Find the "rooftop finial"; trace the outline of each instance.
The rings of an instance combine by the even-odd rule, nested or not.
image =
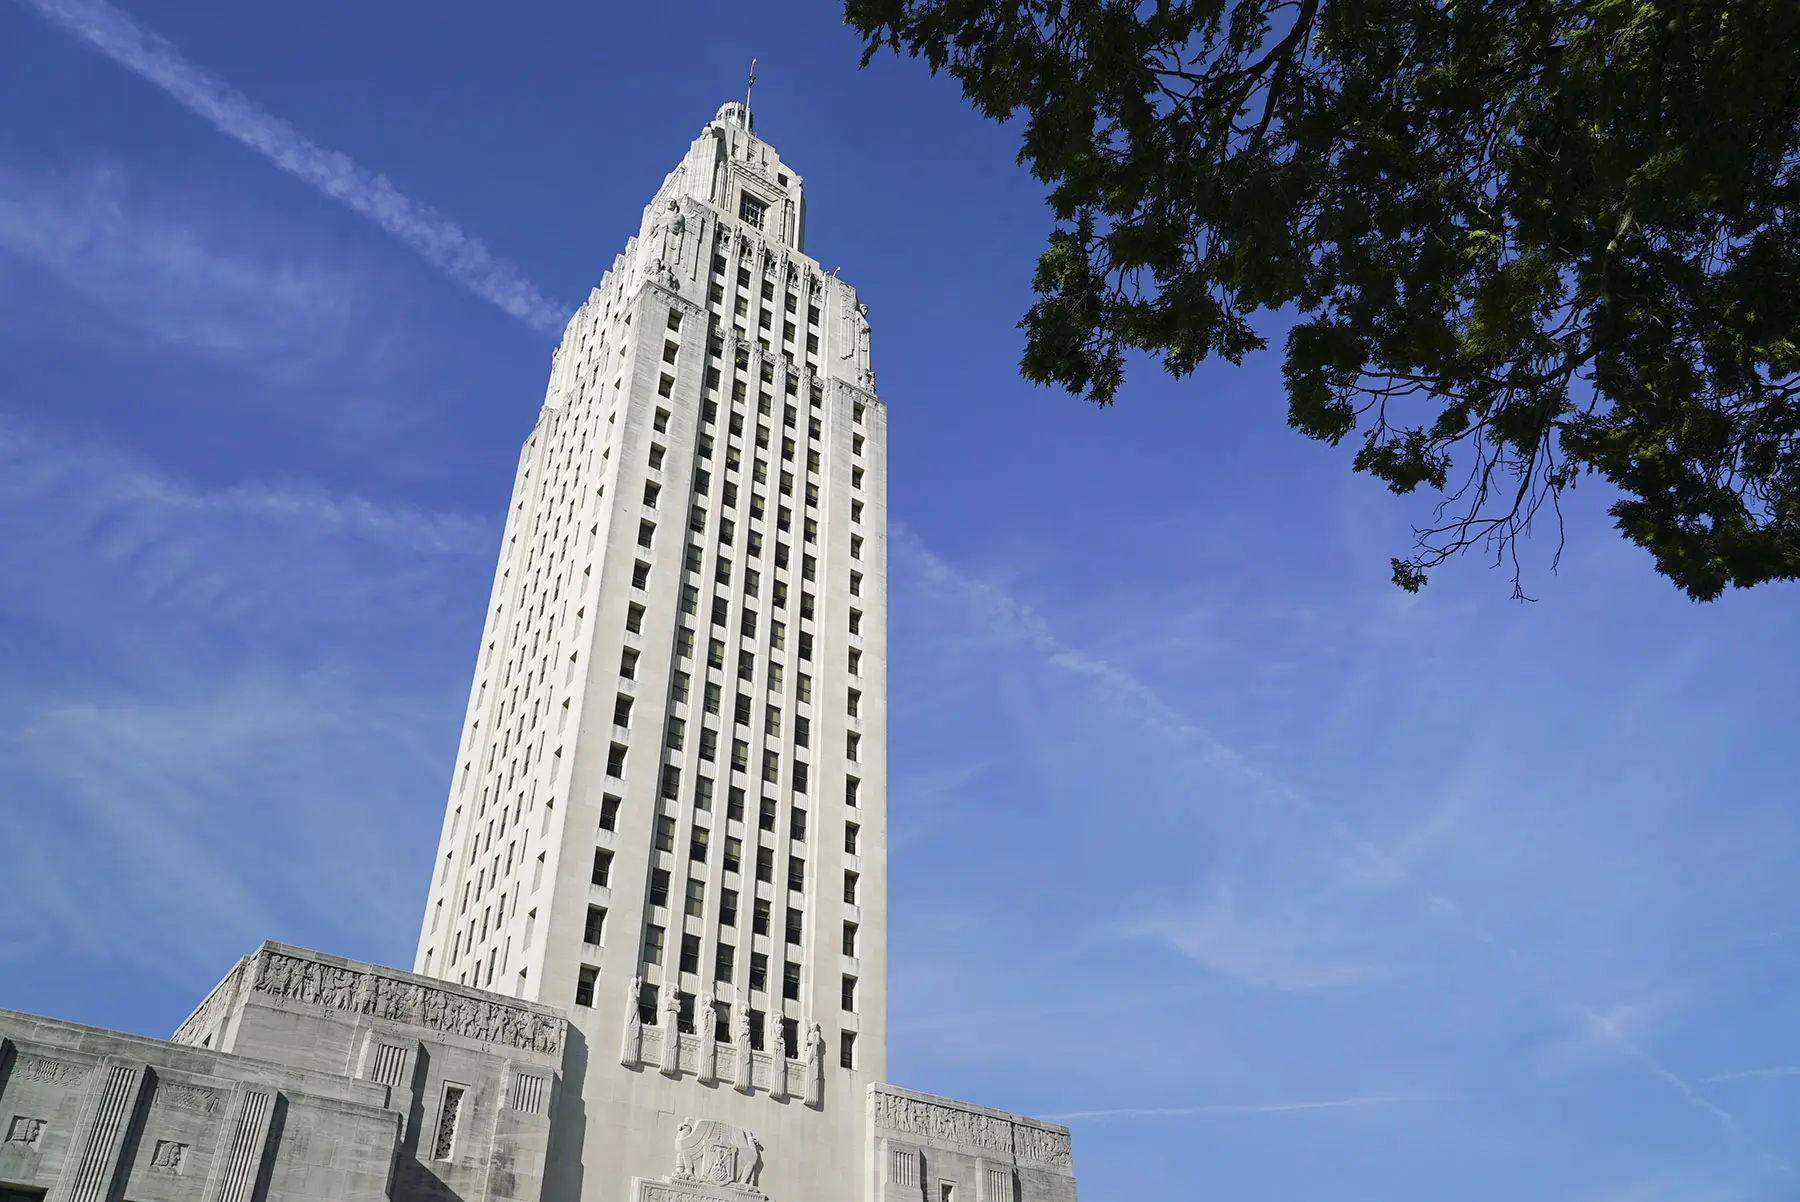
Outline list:
[[[745,110],[746,122],[746,128],[750,126],[751,96],[756,80],[755,69],[757,60],[753,58],[751,62],[746,90]]]

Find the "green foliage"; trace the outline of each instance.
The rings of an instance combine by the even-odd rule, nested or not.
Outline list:
[[[1764,0],[846,0],[846,20],[865,37],[864,63],[884,48],[916,55],[959,81],[970,103],[994,120],[1024,115],[1021,159],[1046,186],[1058,225],[1039,261],[1022,365],[1026,377],[1111,403],[1132,349],[1150,353],[1178,377],[1214,354],[1234,363],[1265,345],[1250,321],[1260,310],[1289,310],[1284,369],[1292,426],[1332,445],[1357,435],[1354,464],[1402,494],[1425,486],[1441,495],[1411,557],[1394,560],[1395,582],[1416,591],[1429,569],[1478,544],[1518,569],[1518,542],[1557,499],[1590,471],[1617,486],[1616,524],[1694,599],[1800,572],[1800,1]]]

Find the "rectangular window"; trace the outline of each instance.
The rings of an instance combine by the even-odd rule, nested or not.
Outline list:
[[[675,765],[671,764],[663,766],[661,781],[661,796],[666,799],[673,800],[679,797],[681,769]]]
[[[675,825],[675,819],[667,814],[657,817],[655,843],[656,849],[660,851],[672,852],[674,847]]]
[[[787,1000],[798,1001],[800,997],[801,977],[800,965],[788,961],[784,964],[783,985],[783,997]]]
[[[626,626],[627,633],[640,633],[645,612],[645,606],[634,603],[628,607]]]
[[[665,739],[665,744],[669,749],[679,750],[684,746],[685,728],[685,720],[672,715],[666,720]]]
[[[858,804],[859,780],[849,776],[846,780],[846,805],[854,807]]]
[[[862,573],[852,572],[850,578],[850,584],[849,591],[852,596],[861,596]]]
[[[776,825],[778,802],[774,799],[765,797],[761,803],[759,818],[759,826],[762,830],[772,832],[776,829]]]
[[[844,974],[841,981],[841,1009],[850,1012],[856,1012],[856,996],[857,978],[848,974]]]
[[[765,750],[764,754],[763,775],[763,780],[768,783],[779,783],[780,753],[774,750]]]
[[[671,676],[671,698],[673,702],[685,704],[689,699],[690,677],[687,672],[677,670]]]
[[[800,747],[808,747],[810,738],[810,719],[803,715],[796,715],[794,726],[795,744]]]
[[[722,889],[720,897],[720,922],[722,926],[735,926],[737,921],[738,895],[737,891],[730,889]]]
[[[616,698],[613,722],[615,726],[625,727],[629,726],[633,698],[627,695],[619,694]]]
[[[803,913],[798,909],[789,909],[786,913],[786,925],[785,934],[787,943],[798,946],[802,941]]]
[[[705,881],[691,878],[687,881],[685,913],[690,917],[699,917],[703,915],[705,895]]]
[[[811,704],[811,687],[812,681],[810,675],[802,674],[797,677],[796,690],[797,701]]]
[[[591,881],[594,886],[608,887],[613,853],[609,850],[598,847],[595,851]]]
[[[849,1031],[840,1031],[840,1066],[845,1069],[855,1069],[855,1049],[856,1033]]]
[[[860,675],[860,671],[861,651],[856,649],[849,649],[847,660],[849,674],[854,675]]]
[[[709,728],[702,728],[699,755],[702,760],[710,762],[716,760],[717,732]]]
[[[705,862],[708,856],[709,844],[709,831],[703,827],[695,827],[692,833],[690,843],[690,861]]]
[[[753,934],[768,936],[770,932],[770,920],[771,916],[770,903],[767,899],[756,899],[754,903],[753,916]]]
[[[616,830],[617,817],[621,799],[611,794],[603,796],[599,828],[606,831],[612,831]]]
[[[584,931],[584,944],[602,944],[606,912],[604,908],[590,905],[587,910]]]
[[[715,683],[708,683],[705,688],[704,708],[707,713],[716,715],[720,714],[722,694],[721,686]]]
[[[648,549],[652,546],[655,529],[655,523],[647,520],[641,520],[638,535],[638,545]]]
[[[742,839],[727,836],[725,843],[723,866],[725,871],[738,873],[741,869]]]
[[[654,869],[651,874],[649,889],[648,904],[653,907],[662,907],[667,905],[670,885],[670,873],[663,869]]]
[[[595,986],[598,975],[598,969],[590,966],[583,966],[579,971],[578,981],[575,994],[575,1005],[583,1007],[592,1007],[594,998]]]
[[[734,957],[735,950],[732,945],[722,943],[717,946],[715,953],[714,979],[727,981],[731,980],[734,974]]]
[[[788,888],[792,891],[804,891],[805,868],[804,860],[798,857],[790,856],[788,860]]]
[[[701,947],[701,941],[699,936],[695,934],[685,934],[683,938],[680,959],[680,972],[699,974],[699,967]]]
[[[850,610],[848,626],[850,634],[860,634],[860,626],[862,615],[860,611]]]
[[[804,842],[806,838],[807,820],[806,810],[796,808],[790,812],[790,837],[796,842]]]
[[[844,901],[848,904],[858,904],[858,892],[859,876],[856,872],[847,870],[844,875]]]
[[[855,717],[859,716],[861,692],[852,688],[847,695],[847,706],[846,711],[848,716]]]
[[[649,569],[649,564],[639,561],[633,565],[632,588],[638,590],[644,589],[647,584]]]
[[[857,946],[858,924],[846,920],[843,924],[842,939],[842,955],[853,958],[857,956]]]
[[[859,760],[860,735],[854,732],[848,732],[846,736],[846,758],[853,762]]]
[[[757,862],[756,879],[761,882],[772,883],[773,875],[773,849],[766,847],[759,847],[757,853]]]
[[[625,745],[615,743],[610,746],[607,768],[607,776],[617,778],[623,776],[626,755],[627,749]]]
[[[767,954],[753,952],[751,957],[750,986],[752,990],[765,991],[767,987]]]
[[[734,722],[738,725],[749,725],[751,721],[751,699],[748,694],[739,693],[736,698],[734,713]]]
[[[763,227],[765,213],[767,207],[765,203],[747,194],[740,194],[739,218],[747,224],[759,229]]]

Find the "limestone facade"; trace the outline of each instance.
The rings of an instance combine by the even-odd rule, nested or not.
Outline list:
[[[867,315],[854,290],[806,254],[802,179],[753,133],[745,105],[725,105],[646,206],[642,226],[565,328],[536,425],[522,448],[411,973],[268,942],[238,963],[167,1043],[0,1011],[0,1201],[340,1202],[347,1199],[596,1202],[1076,1202],[1068,1129],[886,1085],[886,407],[875,392]]]

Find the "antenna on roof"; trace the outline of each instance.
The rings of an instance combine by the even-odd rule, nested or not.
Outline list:
[[[753,58],[751,62],[746,90],[745,111],[747,129],[750,124],[751,102],[751,96],[756,80],[755,69],[757,60]]]

